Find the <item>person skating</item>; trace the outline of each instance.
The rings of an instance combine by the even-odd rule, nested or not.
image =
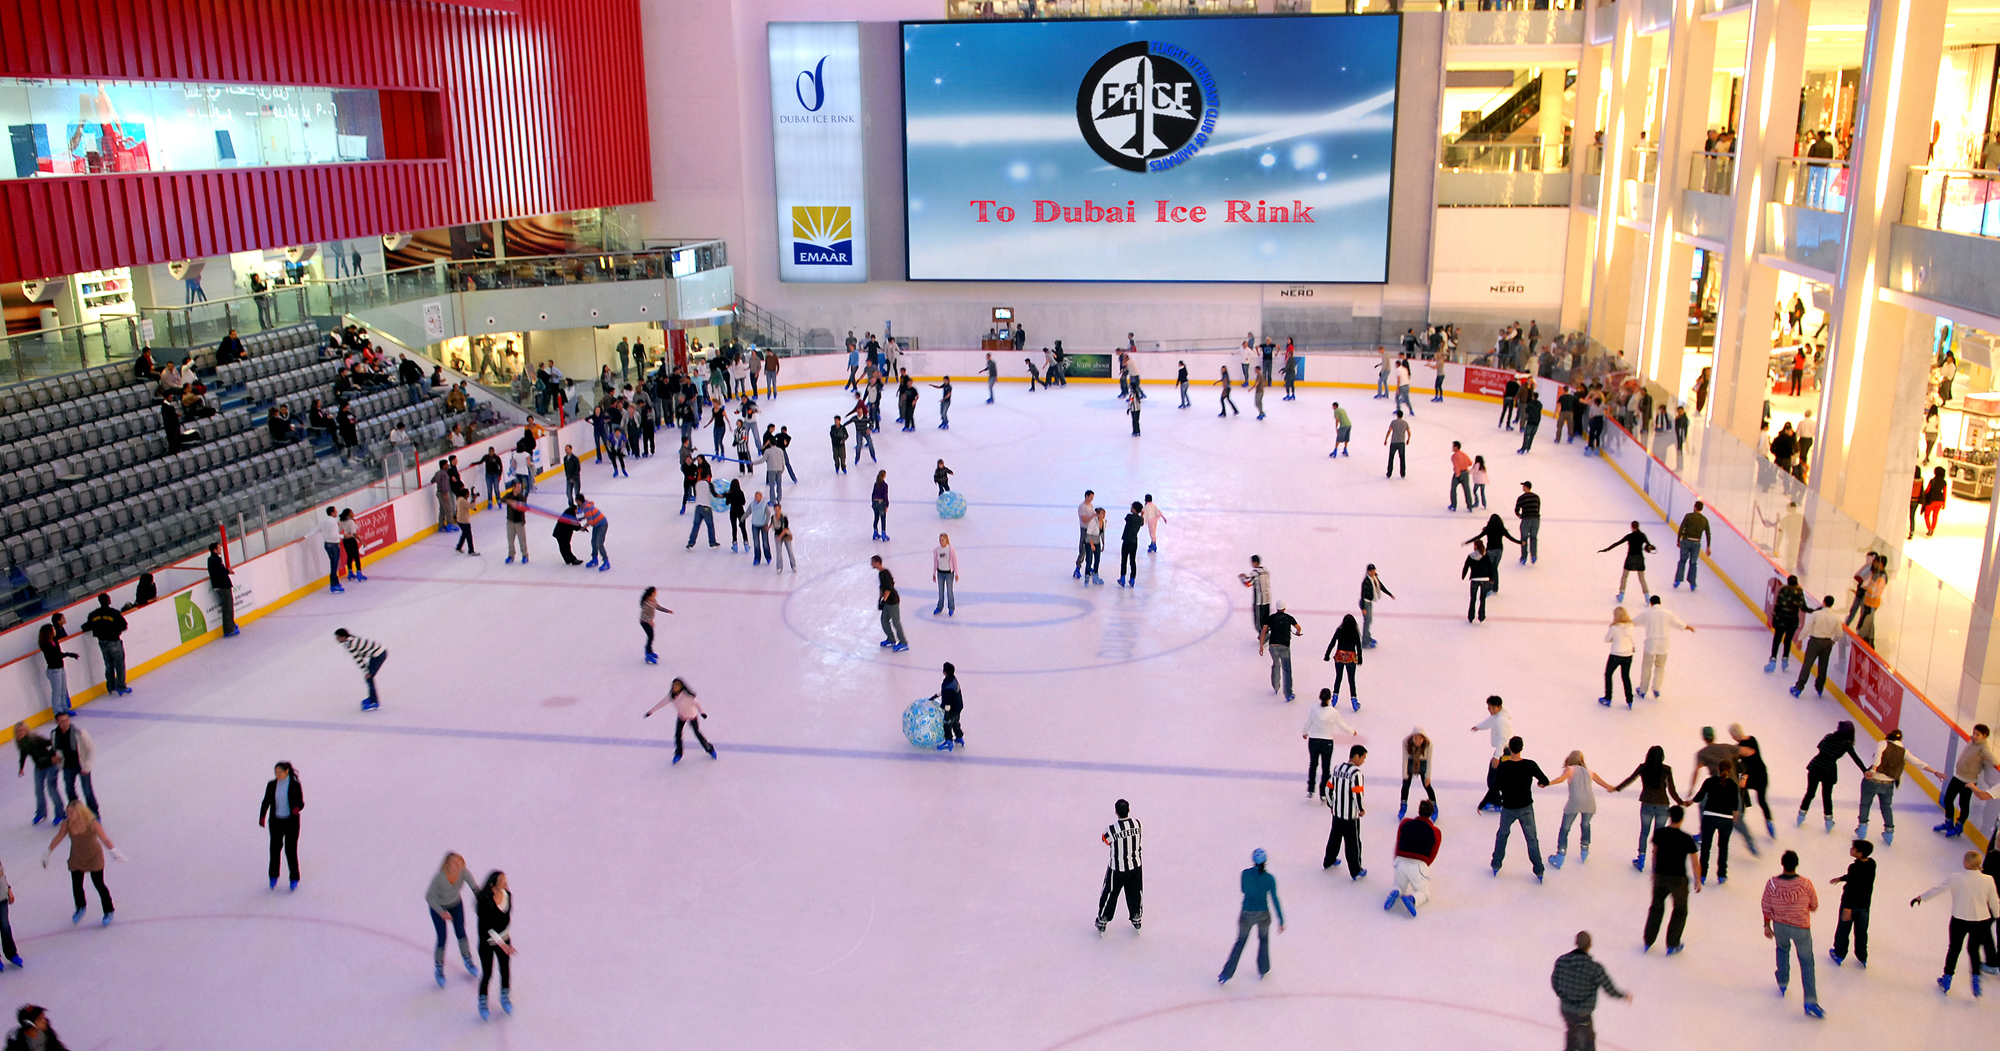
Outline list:
[[[1396,598],[1381,580],[1376,565],[1371,563],[1367,565],[1360,591],[1360,607],[1362,611],[1362,625],[1363,648],[1374,648],[1378,642],[1372,634],[1372,623],[1375,605],[1379,597]]]
[[[1448,511],[1457,511],[1460,489],[1464,491],[1467,513],[1473,512],[1477,506],[1473,500],[1470,477],[1472,460],[1462,449],[1460,441],[1452,441],[1449,459],[1450,475],[1448,489],[1450,500]]]
[[[1559,1000],[1559,1009],[1566,1028],[1566,1051],[1595,1051],[1594,1011],[1599,990],[1615,998],[1631,1002],[1633,994],[1619,989],[1611,980],[1605,970],[1589,953],[1593,941],[1589,932],[1580,930],[1575,937],[1574,950],[1559,957],[1552,970],[1551,984]]]
[[[654,650],[655,634],[655,615],[660,612],[665,612],[671,615],[675,612],[662,606],[657,600],[658,587],[648,586],[642,593],[639,603],[639,623],[645,635],[644,657],[647,664],[658,664],[657,655]]]
[[[1532,482],[1524,481],[1520,483],[1522,491],[1513,507],[1517,518],[1520,535],[1517,541],[1521,548],[1520,565],[1538,561],[1538,539],[1541,520],[1541,497],[1533,491]]]
[[[1639,692],[1642,696],[1650,690],[1655,700],[1661,696],[1672,635],[1678,629],[1692,634],[1695,629],[1661,604],[1661,597],[1655,594],[1648,597],[1648,607],[1637,620],[1644,633],[1645,642],[1641,666]]]
[[[30,825],[38,825],[53,812],[56,820],[60,820],[63,807],[59,786],[59,766],[55,749],[49,738],[29,730],[23,720],[13,726],[13,737],[18,756],[17,777],[25,776],[30,762],[33,766],[36,812]]]
[[[994,404],[994,391],[998,369],[990,353],[988,353],[984,365],[981,370],[986,374],[986,381],[988,388],[988,397],[985,404]]]
[[[1085,561],[1083,568],[1083,578],[1086,585],[1092,584],[1101,585],[1103,582],[1099,573],[1106,529],[1107,512],[1102,508],[1098,508],[1084,529]]]
[[[1581,751],[1575,749],[1566,758],[1563,772],[1549,782],[1550,786],[1568,784],[1568,792],[1559,833],[1557,853],[1548,857],[1549,865],[1561,870],[1566,859],[1568,840],[1572,825],[1580,821],[1580,862],[1587,862],[1591,838],[1591,822],[1598,808],[1591,783],[1615,793],[1617,789],[1590,770]]]
[[[1131,818],[1128,800],[1120,799],[1113,805],[1116,819],[1101,836],[1102,842],[1108,846],[1110,853],[1096,918],[1096,928],[1101,938],[1115,913],[1119,894],[1124,894],[1127,913],[1135,932],[1141,929],[1143,912],[1142,835],[1140,822]]]
[[[561,560],[566,566],[580,566],[584,561],[576,556],[572,546],[575,534],[579,531],[579,525],[575,517],[576,511],[574,504],[569,504],[556,518],[551,535],[556,542]]]
[[[1936,983],[1942,992],[1949,992],[1962,946],[1967,952],[1973,996],[1981,996],[1982,961],[1989,968],[1994,966],[1993,921],[2000,916],[2000,895],[1993,878],[1981,870],[1982,854],[1972,849],[1963,855],[1963,868],[1911,900],[1911,907],[1949,891],[1952,903],[1948,943],[1943,973]]]
[[[296,892],[299,882],[298,846],[303,797],[300,781],[291,762],[281,761],[274,766],[274,778],[267,783],[259,814],[259,825],[268,829],[270,842],[269,863],[269,885],[274,890],[278,879],[281,850],[289,869],[289,889]]]
[[[900,618],[900,600],[891,571],[885,568],[880,556],[871,556],[870,564],[877,572],[878,612],[885,638],[879,645],[890,648],[894,652],[902,652],[909,649]]]
[[[475,905],[481,969],[478,1002],[479,1014],[483,1021],[489,1019],[488,1002],[489,985],[497,962],[500,979],[500,1001],[503,1012],[511,1015],[512,1007],[510,996],[511,972],[510,960],[517,952],[511,941],[511,897],[505,873],[497,870],[490,873],[475,896]]]
[[[948,468],[943,459],[938,459],[933,474],[933,481],[938,487],[938,491],[940,495],[950,490],[950,478],[955,472]]]
[[[1807,763],[1808,785],[1800,806],[1796,825],[1803,825],[1815,789],[1821,796],[1824,810],[1826,831],[1831,832],[1836,824],[1833,813],[1832,790],[1838,780],[1840,758],[1848,757],[1865,776],[1869,769],[1859,758],[1854,748],[1855,728],[1851,721],[1840,720],[1833,731],[1823,736],[1817,744],[1815,757]]]
[[[1736,826],[1740,800],[1740,783],[1733,759],[1722,759],[1689,801],[1701,807],[1701,843],[1699,873],[1703,885],[1707,881],[1711,853],[1715,853],[1718,886],[1727,882],[1730,838]]]
[[[1990,728],[1982,722],[1973,727],[1969,740],[1958,752],[1951,777],[1940,796],[1940,804],[1945,816],[1945,821],[1933,829],[1949,838],[1961,835],[1968,817],[1973,794],[1982,791],[1976,788],[1981,778],[1996,765],[1990,738]]]
[[[109,594],[99,594],[97,607],[85,618],[82,628],[96,638],[104,664],[106,692],[113,695],[125,695],[132,692],[126,684],[126,670],[124,646],[121,636],[129,627],[121,612],[113,606]]]
[[[1137,559],[1140,531],[1146,526],[1145,505],[1134,500],[1122,523],[1119,585],[1137,588]]]
[[[1240,411],[1235,405],[1231,396],[1232,383],[1225,364],[1221,369],[1221,378],[1217,382],[1221,388],[1219,407],[1218,417],[1224,417],[1231,413],[1240,415]]]
[[[1261,847],[1252,852],[1253,866],[1242,871],[1239,882],[1243,898],[1238,920],[1238,934],[1227,961],[1218,978],[1218,984],[1225,984],[1233,977],[1249,935],[1254,927],[1258,937],[1257,964],[1260,980],[1269,972],[1269,939],[1273,910],[1276,914],[1278,933],[1282,934],[1285,928],[1284,917],[1275,879],[1266,870],[1267,854]]]
[[[464,906],[458,889],[462,886],[478,897],[479,890],[468,874],[464,858],[455,852],[446,854],[438,872],[434,874],[426,890],[425,898],[435,930],[434,977],[440,988],[446,984],[443,967],[446,942],[447,920],[454,931],[464,968],[471,977],[478,978],[480,972],[473,959],[466,932]]]
[[[380,644],[349,633],[345,628],[339,628],[334,633],[335,640],[347,650],[363,672],[368,689],[368,695],[361,703],[361,711],[372,711],[379,708],[379,697],[375,683],[376,676],[386,659],[387,652]]]
[[[1186,409],[1192,405],[1189,396],[1189,375],[1185,360],[1179,360],[1176,383],[1180,397],[1178,408]]]
[[[1471,727],[1472,731],[1488,730],[1492,751],[1487,777],[1487,790],[1478,807],[1481,812],[1498,810],[1500,795],[1497,787],[1495,770],[1499,759],[1505,754],[1507,742],[1511,739],[1511,715],[1504,710],[1504,702],[1497,694],[1486,698],[1487,718]]]
[[[939,403],[940,421],[937,429],[949,429],[949,412],[953,390],[953,386],[950,376],[942,376],[942,384],[931,384],[930,386],[941,391]]]
[[[42,858],[42,864],[45,869],[54,850],[67,837],[71,843],[68,863],[75,907],[71,924],[79,923],[87,908],[84,882],[86,873],[96,888],[102,912],[101,925],[108,926],[116,910],[103,876],[105,850],[117,861],[126,861],[126,857],[116,846],[89,807],[80,800],[72,800]]]
[[[1086,490],[1082,501],[1076,508],[1079,527],[1079,540],[1073,572],[1073,579],[1082,578],[1084,565],[1088,555],[1089,547],[1088,533],[1097,516],[1097,509],[1094,503],[1095,490]]]
[[[15,901],[15,896],[10,884],[5,875],[4,870],[0,870],[0,892],[4,892],[4,900],[0,900],[0,956],[18,968],[25,966],[19,955],[11,925],[10,910]],[[0,964],[0,969],[4,969],[4,964]]]
[[[939,692],[930,698],[937,703],[942,714],[941,739],[935,750],[948,751],[964,747],[961,719],[964,705],[962,691],[955,675],[955,665],[946,661],[942,666],[943,677]]]
[[[932,558],[933,566],[933,579],[938,589],[938,599],[932,615],[945,612],[947,616],[955,616],[955,583],[959,576],[959,567],[955,549],[952,545],[948,534],[940,533]]]
[[[1494,567],[1497,553],[1489,553],[1483,540],[1477,538],[1472,542],[1473,550],[1462,563],[1461,578],[1469,581],[1469,596],[1466,618],[1469,624],[1474,621],[1476,610],[1478,620],[1482,622],[1486,619],[1486,600],[1491,591],[1497,573]]]
[[[1704,505],[1703,501],[1696,501],[1691,512],[1682,518],[1677,534],[1678,554],[1673,587],[1678,588],[1685,578],[1691,592],[1697,590],[1696,576],[1705,540],[1708,552],[1712,558],[1712,533],[1708,519],[1703,513]]]
[[[1755,856],[1757,852],[1746,818],[1753,798],[1763,813],[1768,835],[1775,840],[1776,832],[1768,800],[1769,772],[1759,741],[1745,731],[1741,724],[1731,724],[1728,730],[1737,749],[1735,757],[1743,788],[1737,826],[1744,836],[1745,844]]]
[[[504,510],[507,551],[506,565],[515,562],[517,544],[521,563],[525,565],[530,561],[526,539],[527,487],[517,480],[509,486],[501,499]]]
[[[879,470],[871,491],[871,507],[873,518],[871,539],[878,541],[886,541],[890,538],[886,531],[886,520],[889,503],[889,491],[886,479],[887,469]]]
[[[1294,700],[1292,663],[1290,652],[1292,639],[1303,634],[1303,627],[1285,611],[1286,603],[1279,602],[1275,610],[1266,617],[1259,638],[1259,655],[1263,656],[1268,648],[1271,661],[1271,684],[1274,693],[1281,693],[1287,702]]]
[[[1789,671],[1791,648],[1800,626],[1802,612],[1809,612],[1810,603],[1796,575],[1788,575],[1785,585],[1779,589],[1773,599],[1771,652],[1764,670],[1767,674],[1780,670]]]
[[[1497,594],[1499,590],[1498,564],[1504,553],[1504,542],[1509,540],[1522,545],[1522,539],[1508,532],[1500,515],[1491,513],[1487,522],[1476,536],[1463,542],[1461,546],[1470,545],[1479,540],[1483,540],[1491,563],[1492,577],[1491,593]]]
[[[1638,853],[1632,863],[1635,870],[1644,871],[1646,847],[1652,840],[1652,833],[1665,826],[1669,819],[1670,805],[1679,806],[1685,803],[1675,785],[1671,769],[1664,761],[1664,748],[1654,744],[1648,750],[1644,761],[1613,790],[1618,792],[1638,779],[1641,783]]]
[[[1814,1018],[1825,1018],[1817,1000],[1815,967],[1811,939],[1811,915],[1818,907],[1817,894],[1810,880],[1797,874],[1798,854],[1788,849],[1781,857],[1782,873],[1768,879],[1761,897],[1764,936],[1775,941],[1777,969],[1775,975],[1781,998],[1786,994],[1790,982],[1791,954],[1796,949],[1801,977],[1805,1014]]]
[[[1520,736],[1509,738],[1506,752],[1493,762],[1494,786],[1499,793],[1501,817],[1490,866],[1494,875],[1498,876],[1503,864],[1511,827],[1516,823],[1520,824],[1531,863],[1538,883],[1544,878],[1544,862],[1540,850],[1534,812],[1532,791],[1534,786],[1548,787],[1550,780],[1535,762],[1523,757],[1524,741]]]
[[[60,767],[66,796],[70,802],[78,801],[79,781],[82,793],[81,799],[94,815],[102,815],[92,784],[95,749],[94,740],[85,728],[74,721],[72,713],[66,711],[56,716],[49,740],[56,764]],[[52,786],[50,802],[55,803]]]
[[[707,714],[698,703],[695,692],[681,678],[677,677],[671,681],[669,694],[644,713],[643,717],[648,717],[671,703],[676,709],[675,750],[670,765],[679,763],[683,756],[683,731],[691,726],[698,742],[712,759],[717,758],[716,748],[703,736],[698,720],[707,718]]]
[[[1401,410],[1396,410],[1394,416],[1385,433],[1384,443],[1388,448],[1388,458],[1385,470],[1385,479],[1400,470],[1402,477],[1407,477],[1407,448],[1410,442],[1412,428],[1405,419]]]
[[[1155,502],[1151,493],[1145,495],[1141,513],[1148,531],[1149,541],[1147,549],[1148,553],[1157,553],[1157,530],[1159,525],[1167,521],[1167,517]]]
[[[829,431],[835,474],[847,474],[846,455],[847,426],[842,416],[835,415]]]
[[[1417,818],[1402,818],[1398,824],[1394,860],[1394,885],[1384,903],[1385,911],[1391,910],[1399,901],[1413,919],[1419,907],[1428,904],[1430,897],[1430,869],[1441,847],[1442,834],[1435,822],[1436,807],[1433,800],[1420,800]]]
[[[1831,879],[1830,884],[1842,885],[1838,923],[1833,946],[1829,950],[1829,957],[1836,966],[1842,966],[1849,951],[1850,937],[1858,964],[1863,968],[1867,966],[1869,917],[1876,872],[1876,863],[1872,858],[1874,844],[1864,838],[1857,838],[1850,845],[1851,861],[1844,875]]]
[[[1697,850],[1696,840],[1681,828],[1686,813],[1680,805],[1666,809],[1667,826],[1656,829],[1651,839],[1654,850],[1654,860],[1651,899],[1643,936],[1644,951],[1649,952],[1658,936],[1668,900],[1672,903],[1671,917],[1667,919],[1666,940],[1666,955],[1677,954],[1684,949],[1683,937],[1686,921],[1691,880],[1690,863]],[[1702,883],[1692,883],[1693,893],[1701,893]]]
[[[1329,453],[1329,457],[1343,456],[1351,457],[1350,437],[1351,439],[1352,421],[1350,415],[1336,402],[1332,402],[1336,429],[1335,442],[1333,451]]]
[[[1621,676],[1628,711],[1633,705],[1633,691],[1630,671],[1635,650],[1633,639],[1634,623],[1623,605],[1614,608],[1612,619],[1603,640],[1610,647],[1604,670],[1604,692],[1599,699],[1600,705],[1608,707],[1613,703],[1612,678],[1615,669]]]
[[[1306,784],[1308,797],[1324,796],[1326,783],[1332,772],[1333,739],[1337,731],[1358,737],[1358,732],[1339,715],[1336,700],[1330,689],[1322,688],[1319,695],[1319,704],[1309,710],[1302,734],[1308,745],[1308,772]],[[1407,779],[1404,790],[1407,796]]]
[[[1264,624],[1271,611],[1272,597],[1271,574],[1261,563],[1261,556],[1252,554],[1249,559],[1251,570],[1246,574],[1238,574],[1239,583],[1252,590],[1252,607],[1253,631],[1261,641],[1264,635]]]
[[[1818,696],[1824,697],[1827,673],[1832,651],[1843,625],[1832,595],[1826,595],[1820,608],[1812,612],[1805,625],[1806,642],[1799,675],[1788,693],[1799,698],[1809,677],[1817,672],[1814,683]]]
[[[1645,554],[1657,550],[1640,528],[1640,524],[1637,520],[1630,522],[1630,532],[1598,552],[1608,552],[1624,544],[1627,549],[1622,568],[1616,601],[1624,602],[1627,582],[1632,574],[1637,573],[1643,595],[1651,595],[1645,576]]]
[[[1343,672],[1347,680],[1353,711],[1359,711],[1357,671],[1363,660],[1362,633],[1353,615],[1347,614],[1330,640],[1323,657],[1323,662],[1333,661],[1335,674],[1332,690],[1334,700],[1337,705]]]
[[[1361,858],[1360,823],[1365,814],[1365,781],[1361,771],[1367,756],[1367,748],[1357,744],[1350,747],[1349,760],[1335,767],[1327,779],[1322,800],[1331,812],[1331,824],[1323,861],[1323,869],[1330,869],[1339,864],[1344,848],[1351,881],[1358,880],[1367,874]]]
[[[587,568],[596,567],[601,573],[611,569],[605,539],[608,529],[608,518],[585,496],[578,492],[572,516],[580,527],[590,530],[591,557],[585,564]]]
[[[1883,821],[1883,843],[1892,844],[1895,829],[1893,803],[1894,794],[1906,769],[1912,768],[1923,771],[1942,781],[1946,775],[1909,752],[1903,743],[1904,735],[1900,729],[1894,729],[1879,743],[1874,759],[1865,772],[1860,789],[1860,808],[1855,838],[1866,839],[1868,832],[1871,804],[1878,800]]]
[[[455,483],[451,489],[454,512],[454,520],[459,536],[454,549],[474,556],[478,555],[472,527],[473,501],[471,491],[462,483]]]
[[[1399,802],[1398,821],[1403,820],[1407,812],[1407,800],[1412,780],[1420,781],[1432,807],[1431,820],[1436,821],[1436,793],[1432,784],[1430,774],[1433,752],[1433,744],[1423,727],[1417,726],[1403,739],[1400,751],[1404,762]],[[1322,690],[1322,697],[1326,696],[1327,691]]]

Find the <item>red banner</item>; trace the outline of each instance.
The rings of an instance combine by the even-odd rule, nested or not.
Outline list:
[[[393,506],[385,504],[356,515],[357,537],[362,553],[366,554],[394,544],[398,539]]]
[[[1463,390],[1468,393],[1492,396],[1502,396],[1509,381],[1515,379],[1518,374],[1507,370],[1468,365],[1464,369]]]
[[[1902,684],[1879,658],[1864,645],[1853,644],[1849,647],[1847,692],[1864,713],[1885,733],[1898,727],[1904,692]]]

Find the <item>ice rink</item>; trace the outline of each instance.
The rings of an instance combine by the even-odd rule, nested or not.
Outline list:
[[[1949,902],[1905,903],[1955,868],[1963,842],[1939,839],[1935,806],[1906,783],[1896,844],[1880,849],[1870,969],[1829,965],[1859,772],[1842,770],[1835,832],[1792,822],[1813,742],[1846,713],[1762,672],[1768,635],[1721,581],[1672,591],[1672,535],[1614,469],[1543,430],[1529,456],[1486,401],[1418,402],[1409,478],[1381,476],[1388,403],[1364,389],[1301,388],[1300,399],[1220,421],[1211,386],[1186,410],[1157,382],[1135,439],[1110,386],[1078,383],[1050,392],[962,383],[947,432],[927,386],[914,434],[885,421],[876,446],[891,487],[890,543],[867,541],[872,462],[833,476],[825,432],[846,399],[832,388],[782,393],[759,420],[789,425],[799,483],[785,486],[800,568],[785,575],[687,539],[670,436],[624,480],[586,461],[585,489],[609,515],[612,572],[564,567],[542,519],[531,520],[532,563],[506,566],[499,513],[477,516],[478,559],[433,536],[369,567],[370,580],[294,602],[86,707],[106,828],[132,860],[106,872],[120,909],[112,926],[72,925],[61,851],[44,871],[28,780],[13,783],[1,842],[26,969],[0,974],[8,1004],[42,1003],[70,1047],[92,1049],[592,1048],[995,1049],[1432,1047],[1548,1049],[1562,1041],[1548,970],[1581,928],[1634,1002],[1599,1005],[1606,1048],[1976,1046],[1993,1032],[1966,987],[1938,996]],[[1767,746],[1780,848],[1798,848],[1822,898],[1814,929],[1823,1022],[1776,995],[1757,899],[1778,852],[1759,834],[1760,859],[1733,843],[1732,880],[1693,897],[1685,954],[1639,953],[1650,876],[1634,872],[1638,788],[1600,797],[1593,854],[1535,882],[1519,834],[1497,879],[1487,869],[1497,817],[1475,813],[1488,754],[1482,698],[1504,695],[1532,757],[1553,776],[1573,748],[1614,784],[1660,743],[1684,788],[1700,727],[1741,721]],[[1320,656],[1372,561],[1396,598],[1382,603],[1353,721],[1370,747],[1365,879],[1319,868],[1329,814],[1304,793],[1306,703],[1331,676]],[[434,985],[423,890],[446,850],[508,873],[515,896],[514,1016],[479,1022],[473,984],[448,953],[448,988]],[[1595,704],[1621,553],[1597,554],[1636,517],[1659,546],[1648,579],[1698,631],[1675,640],[1665,695],[1628,710]],[[1445,511],[1450,440],[1491,464],[1490,506],[1507,520],[1524,477],[1543,495],[1542,562],[1523,568],[1510,544],[1486,623],[1467,625],[1459,566],[1485,516]],[[1401,739],[1416,724],[1435,737],[1444,840],[1429,908],[1387,914]],[[1150,492],[1169,517],[1133,591],[1115,587],[1115,538],[1098,588],[1072,580],[1076,504],[1087,487],[1114,513]],[[1261,982],[1250,959],[1226,988],[1215,983],[1235,930],[1238,875],[1255,847],[1268,849],[1288,922]],[[1098,839],[1122,796],[1145,826],[1145,931],[1092,925],[1107,854]],[[1298,703],[1273,696],[1237,576],[1256,553],[1300,622]],[[257,807],[275,760],[297,763],[305,795],[300,889],[268,891]],[[941,661],[960,668],[967,751],[918,753],[900,736],[901,709],[937,689]],[[672,713],[641,719],[677,674],[697,689],[718,754],[671,765]],[[878,648],[869,554],[881,553],[900,581],[909,652]],[[932,617],[929,553],[942,527],[960,548],[962,617]],[[363,715],[361,674],[330,634],[339,626],[387,646],[381,711]],[[661,664],[643,664],[636,600],[645,584],[661,587]],[[930,474],[943,457],[971,510],[941,524]],[[1537,794],[1542,854],[1553,853],[1565,790]],[[1333,399],[1354,415],[1354,456],[1330,460]],[[560,479],[549,479],[535,503],[560,510]]]

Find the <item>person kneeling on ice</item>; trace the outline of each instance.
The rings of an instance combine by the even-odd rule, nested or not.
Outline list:
[[[1418,816],[1400,821],[1397,832],[1394,867],[1394,886],[1384,903],[1385,912],[1400,902],[1413,918],[1417,915],[1417,906],[1427,904],[1430,898],[1430,867],[1434,862],[1441,846],[1442,832],[1434,822],[1435,806],[1429,799],[1419,802]]]
[[[695,693],[680,677],[672,680],[669,695],[646,712],[643,717],[648,717],[669,704],[673,704],[677,712],[675,735],[675,750],[672,763],[676,764],[681,761],[683,753],[683,730],[691,725],[698,742],[712,759],[717,758],[716,749],[703,735],[698,720],[707,718],[706,713],[697,702]]]

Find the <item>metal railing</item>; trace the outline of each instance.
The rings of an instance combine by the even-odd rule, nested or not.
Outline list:
[[[132,315],[110,315],[93,322],[0,336],[0,384],[14,383],[134,359],[143,345],[140,317]]]
[[[1686,188],[1712,194],[1727,195],[1733,192],[1736,164],[1736,159],[1733,154],[1712,152],[1694,152],[1690,158]]]
[[[1851,172],[1847,161],[1839,159],[1796,157],[1786,157],[1776,161],[1772,200],[1776,203],[1828,212],[1846,212]]]
[[[1985,237],[2000,237],[2000,170],[1980,169],[1947,169],[1913,166],[1907,172],[1901,223],[1948,232]]]
[[[1569,147],[1565,144],[1550,145],[1466,142],[1443,143],[1440,154],[1439,167],[1447,170],[1489,172],[1554,172],[1567,171],[1571,160]]]
[[[804,346],[804,332],[774,314],[739,296],[735,305],[737,326],[750,328],[761,338],[754,341],[761,346],[794,348]]]

